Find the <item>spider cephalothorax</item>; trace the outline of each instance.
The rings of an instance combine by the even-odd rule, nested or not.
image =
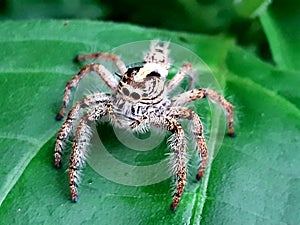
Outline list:
[[[194,70],[190,63],[184,63],[172,79],[168,81],[166,78],[170,68],[168,42],[154,41],[151,44],[149,53],[145,55],[142,65],[127,68],[117,55],[109,53],[96,53],[88,55],[78,56],[77,60],[94,59],[96,58],[112,60],[120,72],[119,80],[101,64],[89,64],[80,70],[67,84],[65,90],[62,107],[57,117],[58,121],[64,117],[66,108],[69,102],[69,98],[71,93],[71,89],[76,88],[80,80],[92,72],[96,72],[105,83],[111,89],[112,93],[95,93],[87,96],[82,100],[74,105],[70,111],[57,136],[54,155],[55,159],[55,167],[61,168],[61,157],[66,141],[72,132],[75,131],[69,167],[69,180],[71,196],[72,201],[76,202],[78,199],[77,187],[79,180],[79,171],[84,165],[87,148],[91,138],[89,126],[93,122],[99,120],[107,116],[114,125],[138,131],[150,126],[170,131],[172,135],[170,139],[170,147],[174,153],[171,156],[172,172],[175,178],[175,188],[171,205],[171,211],[176,208],[182,196],[186,182],[187,165],[185,132],[181,126],[180,120],[186,119],[190,121],[193,136],[197,146],[197,150],[201,158],[198,172],[196,177],[199,181],[203,176],[207,165],[208,155],[207,148],[201,121],[198,115],[190,109],[184,106],[186,103],[207,97],[221,106],[227,114],[228,127],[230,136],[234,136],[233,121],[233,106],[219,94],[213,90],[202,88],[189,90],[170,99],[168,95],[176,86],[178,86],[185,76],[193,76]],[[73,127],[77,120],[79,122],[77,127]]]
[[[148,100],[152,100],[159,101],[164,94],[165,76],[166,75],[162,75],[159,66],[155,67],[148,63],[143,66],[131,68],[129,68],[120,80],[118,87],[118,94],[121,94],[124,100],[132,102],[144,102]]]

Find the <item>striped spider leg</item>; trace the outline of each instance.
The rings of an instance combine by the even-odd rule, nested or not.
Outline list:
[[[197,180],[200,180],[204,173],[206,168],[208,157],[208,152],[205,138],[203,130],[203,126],[200,117],[192,110],[186,107],[175,106],[170,108],[169,113],[168,115],[178,120],[185,119],[189,120],[191,124],[191,129],[193,136],[195,142],[197,147],[198,153],[199,154],[201,158],[197,176],[196,175]]]
[[[131,128],[134,129],[140,126],[144,123],[151,125],[158,128],[167,130],[171,132],[172,134],[168,140],[169,146],[172,149],[173,153],[170,160],[172,167],[172,173],[175,177],[175,189],[173,195],[173,200],[170,206],[170,210],[174,211],[180,201],[181,197],[183,193],[186,182],[187,166],[186,143],[185,133],[181,125],[174,116],[160,115],[149,115],[149,117],[144,117],[140,119],[131,124]]]
[[[191,121],[191,126],[194,139],[197,144],[198,153],[201,156],[201,160],[199,170],[197,176],[204,173],[207,161],[208,155],[207,148],[202,125],[201,121],[198,115],[192,110],[185,107],[171,107],[167,114],[176,121],[186,119]],[[181,157],[184,161],[184,167],[183,163],[176,159],[177,152],[175,150],[175,155],[173,158],[173,172],[176,177],[176,187],[173,196],[173,200],[170,207],[172,211],[176,208],[179,203],[184,190],[186,174],[187,160],[186,156]],[[170,145],[173,146],[173,145],[177,146],[179,141],[175,139],[171,140],[174,142]],[[182,169],[184,169],[184,177],[182,176],[183,172]]]
[[[70,100],[71,90],[76,88],[81,79],[82,79],[93,72],[97,73],[100,77],[111,90],[114,91],[116,90],[118,86],[118,82],[113,74],[102,65],[95,63],[91,63],[93,64],[88,64],[81,69],[72,79],[67,82],[65,89],[62,106],[60,111],[58,115],[56,116],[56,120],[60,120],[64,117],[67,106],[68,105]],[[102,59],[109,60],[115,63],[115,64],[118,69],[122,74],[126,71],[126,67],[124,63],[121,61],[117,55],[110,53],[91,53],[93,54],[84,55],[80,55],[75,58],[75,61],[80,61],[88,59]]]
[[[85,165],[86,152],[91,136],[90,126],[91,122],[96,121],[107,115],[110,116],[111,114],[111,97],[109,94],[101,93],[96,93],[86,97],[81,101],[75,104],[75,105],[70,111],[67,118],[58,133],[55,145],[55,151],[54,155],[56,168],[61,168],[62,164],[61,159],[62,155],[65,145],[65,141],[67,140],[74,128],[74,123],[79,120],[79,124],[76,128],[73,142],[69,165],[69,181],[71,197],[72,201],[76,202],[78,198],[77,188],[79,181],[79,171]],[[87,113],[79,119],[81,114],[84,109],[88,109]]]
[[[187,62],[185,63],[184,63],[172,79],[167,83],[166,87],[168,91],[169,92],[170,92],[176,88],[181,82],[184,78],[184,77],[189,76],[189,89],[192,89],[190,88],[195,86],[194,85],[196,79],[195,74],[196,74],[194,68],[193,68],[191,63]]]
[[[227,116],[228,131],[228,135],[232,137],[235,137],[234,126],[233,127],[234,117],[234,112],[233,105],[227,101],[224,97],[215,91],[210,89],[200,88],[198,89],[194,89],[183,93],[176,96],[172,98],[172,105],[185,105],[186,103],[207,97],[208,99],[217,104],[222,108]]]
[[[74,127],[74,123],[79,120],[81,116],[84,109],[88,109],[100,107],[103,107],[103,104],[108,103],[112,97],[108,94],[102,93],[96,93],[86,97],[82,100],[75,104],[70,111],[67,117],[57,135],[54,152],[55,166],[57,168],[61,168],[62,164],[61,159],[65,145],[65,142],[73,131]]]
[[[91,136],[90,126],[92,122],[96,121],[109,114],[111,110],[111,106],[110,102],[106,101],[102,106],[95,107],[89,110],[81,119],[76,129],[70,158],[69,171],[69,180],[71,199],[74,203],[78,201],[78,193],[77,189],[80,178],[80,169],[85,165],[85,161],[87,148],[90,142]]]
[[[232,104],[227,101],[223,96],[216,92],[210,89],[199,88],[197,89],[191,90],[173,97],[171,101],[173,106],[179,106],[184,105],[189,102],[208,97],[212,101],[219,105],[223,110],[227,116],[228,131],[228,135],[235,138],[235,134],[233,124],[234,116],[234,112]],[[203,176],[207,165],[208,157],[207,148],[204,137],[203,132],[201,121],[198,115],[194,112],[190,110],[179,108],[180,113],[175,111],[179,117],[183,118],[192,119],[192,128],[194,135],[195,140],[196,138],[197,147],[200,157],[201,157],[199,169],[196,177],[199,181]]]

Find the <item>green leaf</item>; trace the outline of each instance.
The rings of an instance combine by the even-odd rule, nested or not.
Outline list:
[[[299,136],[300,126],[299,109],[272,91],[270,91],[246,78],[229,75],[228,80],[228,90],[234,91],[235,105],[239,108],[240,120],[238,137],[234,140],[226,139],[223,143],[223,147],[213,164],[210,179],[205,207],[203,213],[203,219],[202,224],[297,224],[300,220],[299,212],[300,208],[298,203],[300,199],[299,189],[300,185],[299,175],[300,170],[299,163],[300,154],[298,150],[300,146],[300,140]]]
[[[254,55],[238,47],[230,48],[226,58],[226,63],[227,67],[231,72],[236,74],[243,78],[248,78],[252,80],[258,84],[275,92],[285,98],[299,108],[300,106],[300,93],[298,90],[300,81],[300,77],[298,72],[289,70],[284,70],[274,66],[266,63],[262,61]]]
[[[269,86],[264,86],[247,74],[247,63],[253,62],[253,73],[256,64],[258,73],[263,66],[255,59],[247,61],[238,68],[239,57],[230,57],[229,51],[237,54],[241,54],[233,45],[232,40],[221,37],[204,36],[142,28],[130,25],[84,21],[37,21],[35,22],[5,22],[0,24],[0,89],[1,97],[0,138],[1,146],[0,221],[5,224],[174,224],[250,224],[262,222],[266,224],[297,224],[300,198],[298,191],[299,185],[299,150],[300,111],[290,102],[290,98]],[[227,94],[231,95],[240,121],[236,130],[238,135],[235,139],[225,138],[220,150],[203,182],[197,183],[190,175],[189,185],[176,212],[170,212],[169,207],[171,199],[170,178],[155,185],[133,187],[111,182],[94,171],[89,165],[84,169],[80,192],[80,198],[77,204],[70,203],[67,175],[63,170],[53,169],[53,152],[55,136],[61,124],[53,119],[59,109],[65,83],[77,72],[80,66],[71,62],[76,54],[98,51],[109,51],[116,46],[134,41],[149,39],[170,40],[193,50],[215,71],[220,83],[227,85]],[[124,149],[120,151],[117,144],[112,154],[126,160],[131,157],[145,157],[141,154],[135,156]],[[167,152],[155,151],[155,156],[145,155],[149,163],[159,159]],[[111,140],[109,126],[104,126],[108,141]],[[282,86],[291,85],[289,80],[282,80]],[[205,117],[205,110],[200,112],[201,117]]]
[[[275,0],[271,6],[266,12],[261,15],[260,19],[266,34],[269,42],[274,60],[280,68],[288,70],[300,70],[299,58],[300,56],[300,2],[296,0],[291,0],[285,1]]]

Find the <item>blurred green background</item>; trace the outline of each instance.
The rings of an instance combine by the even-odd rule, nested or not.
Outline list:
[[[130,23],[149,27],[153,27],[171,30],[211,34],[221,34],[236,37],[237,43],[260,55],[264,59],[271,60],[268,44],[260,22],[258,17],[259,13],[264,11],[270,3],[270,0],[239,1],[227,0],[168,0],[162,1],[158,0],[146,1],[129,0],[125,1],[119,0],[104,0],[100,1],[94,0],[25,0],[21,1],[17,0],[0,0],[0,19],[7,19],[17,20],[28,19],[87,19]]]

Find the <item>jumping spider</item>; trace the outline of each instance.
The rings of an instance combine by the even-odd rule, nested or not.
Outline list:
[[[203,176],[207,165],[208,155],[207,147],[200,118],[195,112],[184,106],[186,103],[207,97],[214,102],[220,105],[224,110],[227,116],[228,130],[230,136],[234,136],[233,119],[233,106],[223,97],[213,90],[202,88],[190,90],[171,98],[167,96],[173,89],[179,85],[185,76],[192,75],[194,69],[190,63],[184,63],[172,79],[168,81],[166,79],[170,68],[169,49],[169,43],[160,41],[152,41],[149,52],[145,56],[143,62],[140,66],[135,66],[127,68],[117,55],[110,53],[95,53],[87,55],[82,55],[77,57],[78,61],[90,59],[103,59],[112,61],[120,72],[119,80],[108,70],[103,65],[95,63],[86,65],[72,79],[68,81],[65,88],[62,107],[56,119],[61,120],[65,115],[66,109],[69,102],[72,89],[76,88],[80,80],[92,72],[97,73],[110,89],[113,93],[95,93],[87,96],[82,100],[73,106],[61,128],[58,133],[55,145],[55,167],[59,168],[62,166],[61,159],[65,144],[70,134],[75,130],[73,143],[69,166],[69,183],[72,202],[77,202],[78,198],[77,186],[79,181],[80,171],[84,165],[87,148],[91,138],[89,126],[93,122],[108,116],[112,124],[131,130],[136,129],[138,132],[140,127],[144,127],[152,126],[170,131],[172,134],[170,141],[170,147],[173,152],[171,159],[172,168],[172,172],[175,178],[175,188],[171,205],[171,210],[175,210],[179,203],[186,183],[187,163],[185,133],[179,121],[183,119],[189,120],[199,155],[201,156],[199,168],[196,177],[199,181]],[[85,112],[83,116],[80,116],[83,110]],[[78,120],[78,126],[74,126]]]

